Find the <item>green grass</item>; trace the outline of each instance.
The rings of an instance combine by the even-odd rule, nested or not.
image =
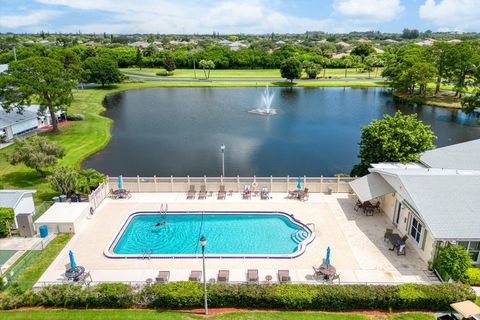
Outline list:
[[[57,256],[71,238],[71,234],[60,234],[48,244],[46,248],[40,252],[36,252],[34,257],[26,263],[22,261],[27,257],[28,253],[20,258],[12,267],[7,270],[6,274],[9,274],[13,269],[15,272],[15,282],[17,282],[21,288],[30,288],[37,282],[40,277]]]
[[[480,306],[480,297],[477,297],[476,300],[476,304]]]
[[[16,311],[0,311],[0,317],[5,320],[41,320],[39,319],[60,320],[66,319],[73,320],[81,319],[98,320],[102,319],[117,320],[134,320],[167,319],[176,320],[199,319],[204,319],[205,317],[186,312],[176,311],[136,310],[20,310]],[[367,315],[347,313],[296,312],[234,312],[210,316],[209,319],[222,320],[258,319],[262,320],[285,320],[289,319],[302,320],[367,320],[376,318]],[[415,313],[403,313],[390,316],[386,319],[399,320],[434,320],[433,314]]]
[[[210,77],[214,79],[221,78],[248,78],[252,79],[259,78],[281,78],[279,69],[243,69],[239,70],[235,69],[215,69],[210,72]],[[145,75],[154,76],[159,72],[164,72],[164,68],[122,68],[121,71],[126,72],[131,72]],[[194,78],[194,69],[176,69],[173,73],[173,75],[169,75],[168,78],[183,77]],[[345,70],[341,68],[328,68],[325,72],[325,77],[344,78],[345,74]],[[368,72],[361,72],[352,68],[347,71],[347,78],[368,78]],[[202,69],[196,69],[196,78],[204,78],[204,73]],[[378,77],[381,73],[381,68],[376,72]],[[323,71],[317,76],[322,77],[324,76]],[[375,77],[375,72],[371,72],[371,77]],[[306,77],[306,73],[302,76]]]

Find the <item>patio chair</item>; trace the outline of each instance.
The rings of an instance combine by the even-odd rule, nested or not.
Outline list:
[[[393,233],[393,229],[389,228],[387,228],[384,234],[384,241],[386,241],[389,235]]]
[[[381,202],[379,201],[377,201],[373,206],[376,212],[377,210],[378,214],[380,212],[380,208]]]
[[[316,278],[323,278],[324,276],[323,272],[322,272],[321,268],[317,268],[313,266],[312,267],[314,271],[314,273],[313,277]]]
[[[257,283],[259,282],[258,269],[250,269],[248,270],[247,271],[247,282],[250,283]]]
[[[89,286],[92,281],[92,278],[90,272],[86,272],[79,276],[78,281],[79,284],[85,285]]]
[[[328,283],[329,282],[333,284],[334,279],[335,280],[338,280],[339,285],[340,283],[340,274],[336,273],[334,275],[329,277],[328,279]]]
[[[207,194],[206,187],[205,185],[202,185],[200,189],[200,191],[198,197],[199,200],[204,199],[206,199]]]
[[[229,270],[219,270],[217,280],[218,283],[227,283],[229,280]]]
[[[408,240],[408,235],[404,235],[401,240],[402,240],[403,244],[404,243]]]
[[[309,190],[310,189],[306,188],[305,189],[300,191],[298,194],[298,199],[301,201],[307,201],[309,197]]]
[[[195,185],[190,185],[190,188],[187,193],[187,199],[194,199],[196,194]]]
[[[278,270],[278,279],[279,283],[287,283],[291,282],[291,277],[289,275],[289,270]]]
[[[288,199],[294,199],[298,198],[299,191],[297,190],[293,190],[295,191],[289,191],[288,195]]]
[[[159,271],[159,272],[156,278],[155,277],[155,282],[158,283],[167,283],[169,279],[170,273],[170,271]]]
[[[245,184],[244,190],[242,194],[242,198],[245,199],[251,199],[251,193],[250,186],[246,185]]]
[[[191,271],[191,273],[188,280],[191,281],[193,281],[200,282],[202,274],[202,271]]]
[[[406,255],[406,245],[404,244],[402,244],[398,246],[397,249],[397,256],[404,255]]]
[[[269,191],[267,187],[263,187],[261,191],[261,200],[265,200],[269,199]]]
[[[67,270],[71,269],[71,265],[72,264],[68,263],[66,264],[65,265],[65,270]]]
[[[363,209],[363,203],[358,199],[354,207],[354,211],[358,212],[359,209]]]
[[[220,187],[217,197],[218,200],[224,200],[226,196],[226,192],[225,187],[224,185],[220,185]]]

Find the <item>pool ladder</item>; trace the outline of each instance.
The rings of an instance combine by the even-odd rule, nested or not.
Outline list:
[[[144,249],[142,252],[142,259],[149,259],[151,258],[152,250],[150,249]]]

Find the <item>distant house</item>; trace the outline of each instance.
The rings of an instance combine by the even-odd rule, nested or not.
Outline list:
[[[433,45],[436,41],[437,40],[433,39],[429,38],[419,42],[414,43],[421,46],[429,46]]]
[[[342,41],[340,41],[336,43],[338,45],[344,47],[350,47],[350,44],[347,43]]]
[[[278,40],[280,41],[275,42],[275,44],[281,46],[286,44],[286,42],[281,40]]]
[[[0,208],[12,208],[15,214],[15,218],[14,223],[16,228],[18,226],[17,221],[17,215],[22,214],[26,214],[33,215],[35,212],[35,207],[33,199],[33,195],[37,190],[10,190],[4,189],[0,191]]]
[[[384,52],[384,50],[374,47],[373,46],[374,51],[378,54],[383,54]]]
[[[55,46],[57,45],[56,42],[54,42],[46,40],[42,40],[37,43],[39,44],[50,46]]]
[[[239,50],[239,49],[248,47],[247,45],[237,41],[235,42],[233,42],[228,45],[228,47],[231,49],[229,50],[235,51]]]
[[[225,39],[221,40],[217,43],[220,45],[225,46],[231,45],[230,44],[233,42]]]
[[[133,47],[143,48],[144,49],[149,47],[149,43],[142,41],[135,41],[137,42],[129,43],[128,42],[128,46]]]
[[[332,58],[336,59],[340,59],[341,58],[349,55],[349,53],[334,53],[333,55],[332,53]]]
[[[8,64],[0,64],[0,73],[6,72],[8,69]]]
[[[21,115],[15,111],[6,112],[3,108],[0,107],[0,135],[5,136],[7,141],[10,141],[14,138],[20,135],[37,130],[38,128],[38,117],[36,113],[25,109]]]
[[[453,43],[459,43],[463,41],[458,39],[457,39],[453,39],[446,42]]]
[[[403,164],[397,163],[383,163],[373,164],[369,174],[349,183],[361,202],[369,201],[375,198],[381,202],[381,207],[387,218],[399,234],[407,236],[407,247],[416,250],[424,261],[435,261],[439,248],[449,243],[461,245],[469,252],[474,264],[480,265],[480,139],[436,149],[423,153],[418,163]]]
[[[38,127],[40,128],[52,125],[52,119],[50,114],[51,113],[46,110],[42,112],[40,110],[40,105],[34,104],[35,105],[30,105],[25,107],[24,110],[35,113],[37,116],[38,123]],[[54,113],[58,122],[61,122],[66,120],[66,112],[62,110],[60,110]]]
[[[387,39],[383,41],[393,43],[397,43],[400,42],[392,39]]]

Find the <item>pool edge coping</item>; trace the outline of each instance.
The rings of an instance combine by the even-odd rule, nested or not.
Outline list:
[[[311,223],[304,223],[293,216],[293,214],[281,211],[206,211],[197,210],[193,211],[168,211],[167,214],[227,214],[258,214],[281,215],[285,217],[295,224],[306,230],[309,234],[307,238],[299,243],[296,252],[289,254],[206,254],[205,259],[240,259],[289,259],[296,258],[305,253],[307,245],[314,241],[316,236],[315,231],[308,226]],[[113,250],[123,234],[126,228],[134,217],[143,214],[159,214],[159,211],[136,211],[129,214],[123,221],[120,227],[115,234],[112,240],[109,241],[103,252],[104,256],[111,259],[195,259],[202,258],[202,254],[120,254],[113,253]]]

